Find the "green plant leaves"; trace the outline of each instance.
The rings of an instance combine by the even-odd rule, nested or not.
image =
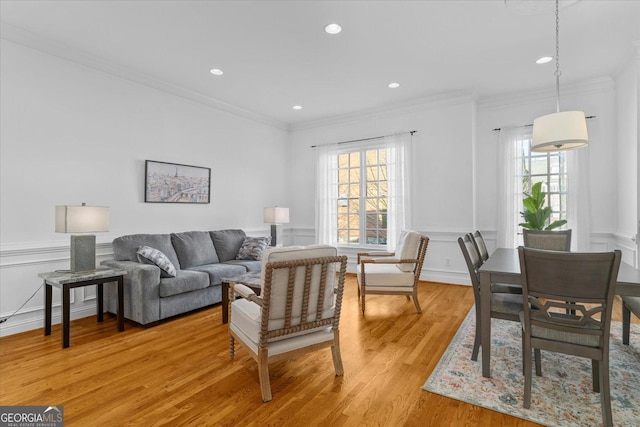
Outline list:
[[[551,230],[560,227],[568,222],[565,220],[557,220],[545,227],[553,212],[551,206],[542,207],[546,200],[546,193],[542,191],[542,182],[538,182],[533,185],[531,189],[531,194],[523,193],[526,197],[523,200],[524,211],[520,212],[525,222],[518,224],[524,228],[536,230]]]

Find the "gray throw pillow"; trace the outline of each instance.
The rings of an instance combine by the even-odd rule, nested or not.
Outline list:
[[[142,263],[154,265],[158,266],[161,271],[161,277],[165,278],[172,277],[176,277],[177,272],[175,267],[165,254],[158,250],[147,246],[140,246],[137,251],[138,260]]]
[[[261,260],[262,254],[266,248],[270,246],[271,240],[271,236],[264,237],[246,237],[236,257],[237,260]]]

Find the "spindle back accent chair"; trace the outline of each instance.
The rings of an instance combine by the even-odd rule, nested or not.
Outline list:
[[[544,350],[592,359],[592,373],[593,391],[599,392],[604,426],[612,426],[609,374],[609,347],[610,327],[616,283],[621,257],[621,251],[594,253],[576,253],[533,249],[520,246],[519,252],[524,309],[521,315],[523,338],[523,363],[525,373],[523,406],[528,409],[531,404],[532,368],[531,359],[532,349],[535,349],[535,368],[537,377],[541,375],[540,350]]]
[[[262,282],[260,297],[246,285],[231,283],[231,291],[243,297],[231,302],[231,316],[229,324],[231,360],[235,355],[235,343],[237,339],[257,362],[263,402],[272,400],[268,366],[269,362],[294,358],[306,353],[329,347],[331,348],[335,373],[337,376],[344,375],[339,342],[339,324],[347,261],[347,256],[337,256],[337,248],[329,246],[315,245],[307,247],[289,247],[268,249],[263,253]]]
[[[361,300],[361,309],[364,316],[365,310],[365,298],[367,294],[388,295],[404,295],[408,300],[412,298],[418,313],[422,313],[417,294],[419,280],[427,249],[429,238],[413,231],[403,231],[398,242],[395,252],[376,252],[366,253],[362,252],[357,254],[357,262],[359,267],[357,272],[358,288],[358,294]]]

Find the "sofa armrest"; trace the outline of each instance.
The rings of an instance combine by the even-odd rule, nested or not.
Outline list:
[[[121,261],[109,260],[101,262],[101,265],[114,268],[126,270],[127,274],[124,279],[124,314],[126,318],[134,321],[143,325],[159,321],[160,319],[160,294],[159,290],[160,278],[160,270],[158,266],[129,261]],[[115,287],[105,286],[106,308],[109,312],[117,313],[117,292]]]

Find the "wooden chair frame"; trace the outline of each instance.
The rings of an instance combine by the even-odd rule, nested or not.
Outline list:
[[[362,252],[357,254],[357,263],[360,267],[360,282],[358,288],[358,292],[361,302],[361,309],[364,316],[365,311],[365,300],[366,294],[374,295],[405,295],[409,301],[412,297],[418,314],[422,314],[422,310],[419,303],[417,291],[420,277],[429,241],[429,237],[421,235],[416,259],[390,259],[395,256],[395,252]],[[366,289],[366,264],[401,264],[403,263],[410,264],[414,264],[413,274],[414,278],[413,285],[411,290],[400,289],[396,290],[382,290]]]
[[[295,358],[306,353],[330,347],[336,376],[341,376],[344,372],[340,351],[339,334],[339,325],[347,262],[347,256],[329,256],[331,257],[310,258],[287,261],[279,261],[266,264],[264,280],[264,291],[259,297],[247,287],[231,283],[231,290],[246,299],[257,304],[261,307],[260,337],[257,354],[249,346],[244,346],[257,363],[263,401],[268,403],[272,398],[268,366],[269,362],[273,362]],[[316,331],[324,327],[331,327],[333,332],[333,340],[323,342],[274,355],[269,355],[268,343],[276,338],[281,339],[293,334],[297,336],[304,331]],[[269,329],[272,286],[272,281],[275,271],[281,269],[288,270],[288,279],[286,301],[286,312],[284,320],[284,327],[277,329]],[[326,284],[329,272],[329,265],[334,263],[340,265],[336,270],[337,279],[334,287],[335,299],[335,306],[333,316],[322,318],[323,304],[326,293]],[[301,312],[293,313],[293,301],[296,278],[298,274],[304,274],[303,300]],[[319,294],[316,298],[311,298],[311,289],[312,271],[315,266],[321,266],[321,274]],[[243,341],[231,328],[232,318],[229,325],[230,355],[232,360],[235,355],[235,340]],[[316,309],[315,319],[304,321],[296,325],[292,325],[292,317],[299,317],[306,320],[311,307]],[[303,267],[304,273],[300,273],[299,267]]]

